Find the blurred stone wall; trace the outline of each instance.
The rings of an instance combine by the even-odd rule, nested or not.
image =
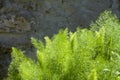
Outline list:
[[[30,37],[32,36],[34,37],[44,39],[42,38],[46,35],[51,36],[55,33],[57,33],[60,28],[64,28],[68,27],[71,31],[74,31],[75,30],[77,26],[85,27],[89,27],[89,24],[97,18],[99,14],[100,13],[107,9],[113,9],[114,7],[114,12],[116,12],[118,2],[117,1],[119,0],[83,0],[0,0],[0,44],[4,46],[16,46],[29,45],[30,41]]]

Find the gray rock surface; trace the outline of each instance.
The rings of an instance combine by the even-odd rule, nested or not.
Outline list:
[[[118,11],[117,12],[119,5],[117,5],[119,0],[78,0],[1,0],[0,3],[1,8],[0,11],[0,42],[1,44],[5,44],[7,46],[19,46],[18,44],[28,43],[29,45],[30,41],[30,37],[32,36],[34,37],[44,39],[42,38],[46,35],[51,36],[55,33],[57,33],[60,28],[64,28],[68,27],[71,31],[74,31],[75,30],[77,26],[85,27],[89,27],[89,24],[97,18],[99,14],[105,10],[111,8],[116,14]],[[7,39],[3,36],[9,36]]]
[[[85,28],[83,27],[87,27],[88,28],[91,21],[95,21],[100,13],[107,9],[111,9],[119,18],[120,16],[120,0],[0,0],[0,44],[3,46],[7,48],[14,46],[16,46],[16,47],[29,50],[31,47],[30,37],[34,37],[36,38],[43,39],[43,37],[47,35],[51,37],[54,33],[57,33],[60,28],[64,28],[68,27],[71,31],[75,31],[76,27],[79,26]],[[28,54],[29,56],[33,56],[33,54]],[[3,70],[0,70],[0,74],[1,72]],[[6,60],[4,59],[0,59],[1,60]],[[2,56],[1,54],[0,57]],[[1,66],[1,62],[0,64]]]

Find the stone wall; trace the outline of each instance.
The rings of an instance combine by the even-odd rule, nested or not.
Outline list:
[[[43,37],[47,35],[51,37],[54,33],[57,33],[60,28],[64,28],[68,27],[71,31],[75,31],[76,27],[78,26],[82,27],[86,27],[88,28],[91,21],[95,21],[100,13],[107,9],[111,9],[119,18],[120,16],[120,0],[0,0],[0,47],[1,49],[0,50],[6,50],[6,51],[0,51],[3,53],[0,53],[0,80],[2,79],[2,77],[7,70],[8,69],[4,69],[3,62],[6,62],[5,66],[6,64],[7,66],[9,62],[8,58],[9,59],[10,47],[15,46],[19,48],[21,48],[25,50],[28,49],[28,51],[31,50],[30,36],[31,37],[39,38],[43,40]],[[33,56],[33,54],[29,54],[27,55]],[[3,57],[6,56],[7,56],[7,54],[9,58]],[[9,49],[8,52],[7,49],[8,49]]]
[[[117,10],[118,10],[116,5],[118,0],[77,0],[1,0],[0,3],[0,44],[4,45],[9,47],[10,46],[26,45],[30,43],[30,37],[32,36],[34,37],[44,39],[42,38],[46,35],[51,36],[55,33],[61,28],[65,28],[67,27],[72,31],[74,31],[75,30],[77,26],[85,27],[89,27],[87,26],[98,17],[99,13],[103,12],[105,10],[110,8],[113,9],[114,7],[114,12],[118,13],[117,12]]]

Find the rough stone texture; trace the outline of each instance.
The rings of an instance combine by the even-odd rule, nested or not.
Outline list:
[[[55,33],[57,33],[60,28],[64,28],[68,27],[71,31],[74,31],[75,30],[77,26],[85,27],[89,27],[88,25],[93,21],[97,19],[98,15],[102,12],[107,9],[110,9],[114,12],[112,13],[116,13],[119,18],[120,16],[120,0],[0,0],[0,42],[1,46],[0,47],[9,48],[13,46],[24,49],[25,51],[27,48],[28,52],[30,48],[31,50],[30,37],[34,37],[44,39],[42,38],[46,35],[51,36]],[[0,61],[1,61],[5,60],[7,63],[7,58],[2,55],[5,52],[1,53],[0,54]],[[3,66],[1,67],[0,68],[0,73],[4,74],[4,70]],[[28,54],[29,56],[33,56],[33,54]],[[0,62],[0,65],[4,64]]]
[[[112,0],[1,0],[0,3],[1,8],[0,11],[0,39],[1,37],[0,42],[2,45],[3,43],[7,46],[11,46],[10,45],[14,46],[18,46],[18,44],[25,43],[25,45],[30,43],[30,37],[32,36],[38,38],[42,38],[42,40],[45,35],[51,36],[55,33],[61,28],[63,28],[67,27],[72,31],[74,31],[75,30],[77,26],[86,27],[93,21],[96,19],[99,14],[100,13],[105,10],[110,8],[112,9],[117,7],[115,6],[113,6],[112,3],[116,4],[118,2],[112,2]],[[8,36],[8,38],[7,39],[3,36]]]
[[[10,62],[11,58],[10,57],[11,48],[7,48],[2,46],[1,44],[0,47],[0,80],[4,79],[3,78],[3,77],[7,77],[7,75],[6,75],[8,70],[8,66]]]

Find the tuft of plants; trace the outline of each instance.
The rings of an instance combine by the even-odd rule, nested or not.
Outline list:
[[[83,29],[77,28],[76,32],[69,32],[68,29],[62,30],[60,30],[58,34],[54,35],[50,40],[50,38],[46,36],[45,39],[46,42],[44,44],[42,41],[31,38],[31,40],[37,51],[37,61],[31,59],[25,56],[23,51],[18,50],[15,48],[11,49],[13,50],[12,55],[12,61],[9,67],[8,78],[5,80],[120,80],[120,23],[118,19],[115,15],[113,15],[111,11],[108,10],[103,13],[100,16],[96,21],[90,25],[92,27],[89,29]]]

